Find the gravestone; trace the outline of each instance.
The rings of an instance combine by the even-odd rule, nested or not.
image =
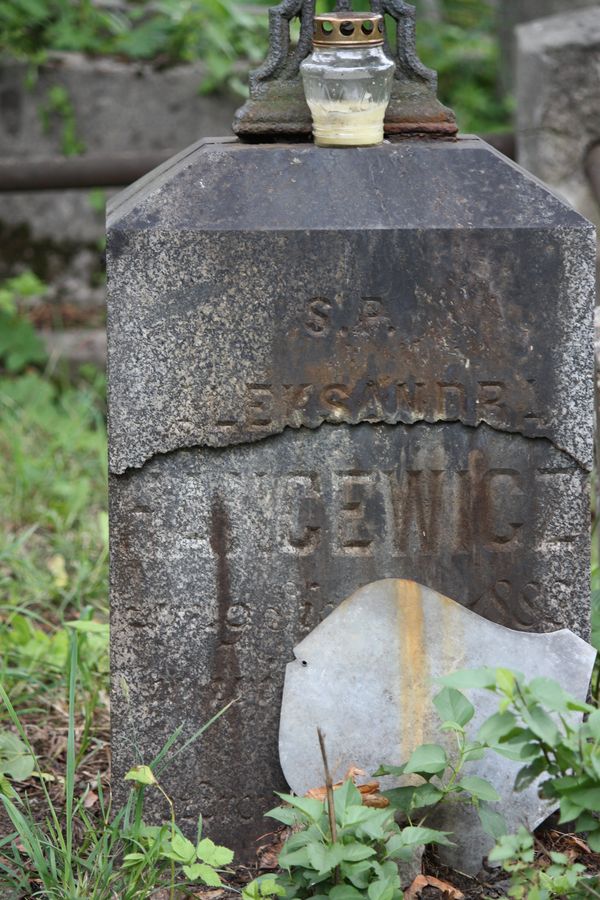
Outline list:
[[[373,774],[383,762],[398,766],[407,762],[413,751],[423,743],[443,743],[451,765],[457,758],[456,734],[441,730],[442,722],[433,705],[442,677],[457,670],[501,667],[522,673],[527,680],[552,678],[565,692],[585,702],[596,655],[594,648],[566,629],[547,634],[521,633],[485,620],[458,603],[412,581],[390,579],[366,585],[344,601],[294,649],[294,659],[286,668],[279,737],[280,760],[287,782],[295,793],[302,795],[323,781],[323,763],[316,729],[325,731],[333,781],[339,781],[352,766]],[[500,800],[492,807],[502,815],[510,834],[524,824],[533,831],[558,805],[538,796],[540,778],[518,793],[514,792],[515,779],[523,763],[489,751],[480,759],[467,761],[462,775],[483,777],[495,787]],[[460,871],[475,875],[495,842],[483,829],[474,807],[461,801],[429,810],[427,825],[452,832],[453,846],[437,848],[445,863]],[[468,691],[476,710],[466,732],[473,741],[482,723],[498,711],[499,698],[487,690]],[[416,782],[413,775],[399,779],[388,776],[380,780],[382,790]],[[581,720],[581,714],[570,714],[574,723]]]
[[[212,837],[251,855],[254,840],[269,829],[261,817],[285,783],[278,764],[277,733],[284,672],[295,645],[346,597],[363,585],[381,578],[416,579],[497,623],[521,630],[550,631],[568,627],[585,638],[589,611],[589,472],[592,461],[592,320],[595,247],[593,227],[536,182],[478,139],[403,141],[369,149],[320,149],[308,144],[246,144],[233,140],[199,142],[119,196],[108,222],[113,784],[119,800],[122,776],[133,763],[150,760],[177,726],[189,736],[233,697],[240,700],[162,777],[182,823],[192,830],[200,812]]]
[[[521,26],[518,30],[517,103],[517,150],[519,163],[547,184],[596,225],[600,225],[600,204],[586,172],[587,155],[591,147],[600,141],[600,5],[593,8],[566,12]]]
[[[503,0],[497,5],[498,25],[498,30],[500,42],[500,60],[502,85],[506,91],[511,91],[515,84],[515,70],[517,54],[516,47],[516,31],[519,25],[563,13],[570,13],[590,7],[595,7],[595,14],[599,15],[600,7],[600,0]]]

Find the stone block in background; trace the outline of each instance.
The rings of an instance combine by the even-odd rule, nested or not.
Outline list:
[[[122,775],[134,763],[152,758],[178,725],[189,735],[230,699],[241,698],[204,738],[166,769],[164,784],[188,830],[202,812],[212,835],[252,856],[253,841],[267,829],[262,817],[282,783],[277,754],[277,729],[284,669],[297,642],[358,587],[383,577],[417,579],[497,622],[523,630],[549,631],[566,626],[585,637],[589,618],[589,471],[592,461],[594,237],[590,224],[523,172],[475,138],[455,141],[406,141],[374,148],[323,149],[308,145],[246,145],[233,141],[202,141],[142,180],[114,200],[108,223],[113,789],[123,797]]]
[[[588,7],[600,7],[600,0],[501,0],[497,3],[498,15],[498,27],[501,49],[501,82],[503,89],[509,92],[513,90],[516,82],[515,70],[516,62],[516,41],[515,30],[517,26],[534,20],[568,11],[572,12],[576,10]]]
[[[412,581],[390,579],[366,585],[348,598],[294,648],[294,660],[287,664],[279,734],[279,752],[283,771],[290,788],[300,796],[323,782],[323,764],[317,737],[317,727],[325,733],[329,759],[334,761],[333,781],[340,780],[352,765],[372,775],[382,762],[401,766],[422,743],[445,744],[450,762],[456,759],[456,735],[441,732],[441,722],[431,701],[441,688],[439,679],[461,669],[505,667],[523,673],[528,680],[538,677],[552,678],[577,699],[585,701],[596,656],[594,648],[566,629],[549,634],[521,633],[490,622],[445,596]],[[539,780],[517,795],[512,788],[522,764],[489,751],[481,760],[467,762],[463,774],[481,776],[493,785],[501,798],[497,806],[512,834],[523,823],[533,831],[557,805],[538,798]],[[453,832],[454,847],[439,848],[444,862],[461,872],[476,874],[493,844],[470,805],[457,803],[432,811],[426,824]],[[467,730],[473,740],[484,721],[498,711],[498,698],[487,690],[468,691],[477,711]],[[383,790],[412,781],[382,778]]]
[[[600,140],[600,6],[579,11],[566,13],[532,22],[518,28],[517,105],[517,150],[519,163],[543,181],[581,213],[600,226],[600,207],[593,193],[584,169],[586,155],[591,145]]]
[[[48,107],[51,87],[60,86],[66,90],[73,116],[76,138],[82,141],[88,154],[96,156],[138,151],[143,154],[164,150],[167,154],[207,135],[229,135],[234,111],[240,100],[229,93],[205,96],[198,94],[205,73],[201,63],[158,69],[149,64],[118,61],[73,54],[53,54],[41,68],[34,87],[27,87],[27,65],[7,58],[0,63],[0,156],[6,158],[56,157],[62,154],[64,117],[54,112],[47,116],[49,129],[45,130],[43,110]],[[26,266],[33,267],[38,275],[54,285],[49,308],[59,306],[62,319],[65,306],[80,307],[82,323],[89,311],[93,320],[104,315],[105,290],[90,291],[90,284],[102,269],[102,244],[104,237],[104,210],[101,196],[94,201],[89,190],[0,193],[0,279]],[[94,254],[93,272],[81,272],[89,268],[89,252]],[[116,192],[108,189],[104,193],[108,199]]]

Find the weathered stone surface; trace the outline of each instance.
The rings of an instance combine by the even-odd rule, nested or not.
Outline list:
[[[521,24],[548,17],[565,12],[571,12],[590,7],[599,7],[598,0],[503,0],[498,5],[498,26],[501,48],[501,72],[504,89],[511,90],[515,82],[516,47],[515,30]]]
[[[520,164],[544,181],[583,214],[600,225],[600,209],[584,170],[585,157],[590,147],[600,138],[600,7],[596,5],[591,9],[567,12],[522,26],[518,30],[517,107],[517,151]]]
[[[531,180],[476,139],[455,143],[401,144],[366,150],[325,151],[316,147],[250,147],[233,142],[200,145],[115,204],[109,219],[110,277],[119,289],[110,307],[111,351],[111,470],[141,465],[154,454],[197,444],[220,446],[263,438],[289,427],[315,427],[324,421],[347,422],[484,421],[501,430],[548,437],[588,467],[592,458],[592,419],[579,413],[592,407],[591,227]]]
[[[277,758],[277,727],[284,670],[295,644],[360,585],[385,577],[418,579],[493,620],[527,631],[567,627],[586,635],[589,603],[589,509],[587,482],[592,453],[592,329],[594,242],[591,226],[536,183],[475,139],[455,143],[405,143],[367,150],[328,151],[306,146],[244,146],[232,141],[193,147],[118,197],[109,220],[109,386],[114,786],[140,752],[147,762],[179,724],[190,734],[229,698],[242,698],[205,738],[165,772],[165,785],[191,830],[198,812],[205,814],[213,836],[247,850],[266,827],[260,817],[283,782]]]
[[[334,780],[340,779],[352,764],[373,773],[383,761],[400,766],[421,743],[445,743],[450,761],[456,756],[455,736],[443,733],[431,699],[440,691],[439,678],[459,669],[500,666],[522,672],[528,679],[540,676],[553,678],[577,698],[585,701],[595,658],[595,650],[567,629],[544,635],[517,632],[487,621],[452,600],[411,581],[392,579],[369,584],[349,597],[294,649],[295,660],[287,665],[280,724],[279,747],[281,766],[291,790],[301,795],[323,781],[323,766],[315,729],[321,728],[326,734],[329,759],[335,760]],[[483,759],[466,764],[464,773],[478,775],[493,783],[502,799],[497,806],[512,832],[524,823],[533,829],[554,808],[537,796],[538,783],[517,794],[513,792],[515,777],[522,765],[489,752]],[[443,822],[452,833],[456,846],[445,850],[445,859],[460,871],[476,874],[493,843],[469,809],[458,803],[447,816],[433,815],[428,824]],[[483,721],[498,710],[498,699],[487,691],[471,691],[476,713],[469,727],[474,735]],[[394,787],[411,779],[382,779],[382,788]]]
[[[141,470],[111,477],[113,732],[114,785],[140,751],[149,760],[179,724],[190,734],[235,695],[242,699],[193,750],[189,750],[166,772],[165,783],[183,820],[192,823],[200,809],[218,838],[240,845],[263,833],[261,814],[273,804],[272,791],[283,787],[277,760],[277,727],[284,668],[294,645],[358,586],[383,577],[420,578],[486,616],[525,629],[586,628],[589,581],[586,476],[572,460],[545,440],[496,433],[486,425],[474,430],[453,422],[430,426],[424,423],[412,426],[323,425],[315,432],[289,430],[268,440],[227,449],[195,448],[152,459]]]

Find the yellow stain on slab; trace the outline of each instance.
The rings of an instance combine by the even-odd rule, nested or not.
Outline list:
[[[428,710],[429,700],[428,682],[430,675],[427,663],[428,654],[425,645],[425,623],[422,588],[415,581],[399,580],[395,582],[400,661],[400,738],[401,760],[405,762],[413,749],[423,742],[425,718]]]

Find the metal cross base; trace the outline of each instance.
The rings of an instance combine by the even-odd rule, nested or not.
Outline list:
[[[308,138],[312,131],[311,115],[305,100],[299,70],[300,62],[311,53],[315,0],[284,0],[269,10],[270,47],[267,58],[260,68],[250,74],[250,98],[235,114],[233,130],[239,137],[249,140],[266,140],[285,137]],[[424,66],[417,56],[415,45],[415,8],[402,0],[369,0],[372,11],[388,15],[396,21],[396,42],[392,49],[386,36],[385,52],[397,63],[390,103],[385,116],[385,134],[390,135],[422,135],[451,138],[458,133],[454,113],[437,100],[437,73]],[[290,21],[296,17],[300,18],[300,35],[296,47],[290,47]],[[336,11],[351,9],[351,0],[337,0]]]

